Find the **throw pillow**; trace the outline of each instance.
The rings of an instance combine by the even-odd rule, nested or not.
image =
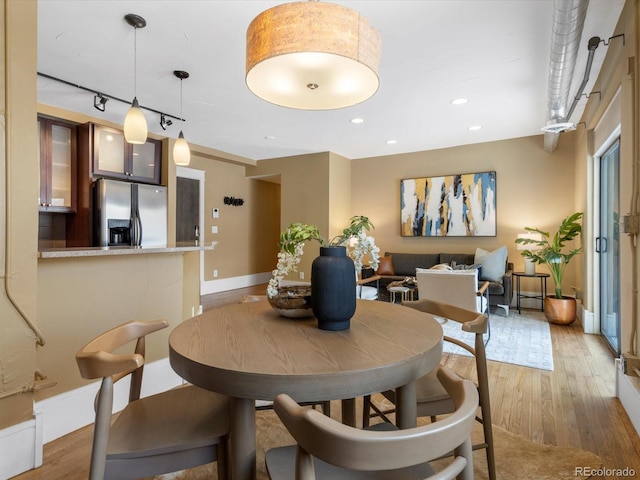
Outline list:
[[[507,252],[507,246],[502,246],[492,252],[477,248],[475,254],[474,263],[482,265],[480,280],[484,280],[493,282],[502,283],[502,277],[504,276],[506,268]]]
[[[444,263],[440,263],[431,267],[431,270],[441,270],[450,271],[453,269],[448,264]]]
[[[379,258],[379,263],[378,268],[376,272],[377,275],[395,275],[394,270],[392,259],[392,255],[387,256]]]
[[[454,260],[452,263],[452,268],[455,270],[476,270],[479,278],[482,278],[482,264],[479,263],[475,263],[471,265],[459,264],[457,264]]]

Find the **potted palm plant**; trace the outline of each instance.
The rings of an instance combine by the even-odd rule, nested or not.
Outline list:
[[[576,319],[576,302],[575,298],[563,295],[562,288],[562,281],[565,270],[571,259],[582,250],[582,247],[571,249],[566,244],[578,237],[581,233],[582,228],[581,224],[582,212],[576,212],[565,218],[561,223],[556,233],[552,236],[548,233],[537,228],[525,227],[526,231],[538,233],[542,239],[520,238],[516,240],[516,244],[529,245],[533,247],[522,251],[522,256],[538,264],[545,264],[549,269],[555,285],[555,296],[545,296],[545,316],[549,322],[568,325]]]

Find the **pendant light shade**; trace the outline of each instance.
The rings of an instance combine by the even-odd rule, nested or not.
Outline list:
[[[190,151],[189,146],[184,138],[182,130],[179,135],[174,145],[173,154],[174,164],[181,166],[185,166],[189,165],[190,161]]]
[[[131,106],[124,120],[124,131],[125,139],[128,143],[135,144],[142,144],[146,143],[148,130],[146,120],[144,114],[140,108],[137,98],[134,98]]]
[[[134,28],[134,98],[131,106],[124,120],[124,131],[125,139],[128,143],[135,144],[143,144],[146,142],[148,130],[146,120],[137,100],[137,29],[146,27],[146,20],[140,16],[133,14],[126,14],[125,21]]]
[[[303,110],[325,110],[343,108],[363,102],[375,94],[379,86],[380,36],[358,12],[336,4],[312,1],[283,4],[264,11],[251,22],[247,31],[246,64],[246,82],[249,89],[260,98],[277,105]]]

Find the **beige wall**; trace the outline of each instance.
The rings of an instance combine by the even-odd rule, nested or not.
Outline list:
[[[185,318],[183,314],[183,254],[161,254],[55,259],[41,259],[38,263],[38,303],[40,326],[49,343],[37,351],[37,363],[58,385],[38,392],[38,400],[71,390],[87,383],[80,378],[74,356],[81,346],[101,332],[130,320],[146,320],[165,319],[169,321],[170,327],[150,336],[147,343],[148,360],[151,361],[168,356],[168,336],[172,328]]]
[[[196,154],[192,155],[190,168],[205,171],[205,223],[201,234],[205,245],[214,241],[218,242],[214,251],[205,251],[204,281],[213,280],[213,270],[218,269],[218,279],[229,278],[269,271],[274,268],[274,261],[277,251],[277,239],[279,234],[280,200],[280,184],[245,178],[245,167]],[[244,204],[240,206],[225,205],[223,200],[226,195],[244,199]],[[219,219],[212,218],[212,208],[219,208]],[[218,226],[218,234],[211,233],[211,226]]]
[[[36,136],[36,2],[27,0],[20,2],[0,0],[0,20],[3,34],[0,38],[0,54],[2,69],[0,96],[0,272],[2,279],[0,298],[0,429],[32,418],[33,396],[29,390],[34,386],[36,338],[24,319],[37,323],[37,233],[38,164]],[[11,396],[24,388],[25,393]]]
[[[590,212],[590,217],[597,214],[598,207],[594,192],[594,178],[597,168],[594,156],[599,145],[595,145],[594,132],[602,122],[615,95],[620,95],[620,186],[619,195],[621,216],[632,212],[634,207],[633,194],[640,187],[638,178],[634,178],[634,167],[640,155],[638,116],[640,112],[640,82],[638,65],[639,41],[637,27],[640,23],[640,13],[637,0],[631,0],[626,3],[613,35],[624,33],[625,38],[611,39],[602,68],[593,89],[601,95],[591,95],[585,109],[576,137],[576,178],[576,205]],[[634,302],[637,298],[637,269],[640,265],[634,265],[634,239],[621,231],[620,250],[620,297],[621,339],[622,353],[628,352],[633,344],[637,354],[638,342],[631,341],[631,331],[633,323],[638,321],[638,312],[634,310]],[[587,309],[598,315],[598,300],[597,283],[593,280],[597,273],[598,256],[592,252],[597,229],[588,220],[583,235],[583,241],[586,251],[581,260],[581,278],[585,280],[584,302]]]
[[[296,156],[259,161],[256,167],[247,167],[247,176],[256,178],[265,177],[279,177],[281,183],[280,198],[281,209],[278,232],[295,222],[309,223],[317,226],[322,236],[327,238],[335,232],[330,224],[331,214],[330,191],[332,162],[343,165],[338,157],[325,151],[324,153]],[[305,280],[310,279],[311,261],[318,256],[319,246],[318,242],[310,242],[305,247],[299,271],[305,273]],[[275,249],[269,269],[264,271],[270,271],[274,269],[277,261]],[[340,194],[343,198],[345,193]]]
[[[374,235],[381,252],[436,252],[473,253],[478,246],[489,251],[506,244],[508,251],[508,257],[515,265],[516,270],[523,270],[524,262],[514,243],[516,236],[528,226],[554,231],[564,217],[574,211],[574,154],[572,133],[561,135],[557,150],[551,154],[544,153],[542,135],[438,150],[356,160],[352,161],[352,212],[369,216],[376,227]],[[497,237],[401,237],[400,232],[400,179],[478,172],[496,171],[496,193]],[[570,264],[565,275],[565,288],[577,284],[574,265]],[[535,284],[527,285],[523,281],[522,290],[537,288]],[[553,291],[553,281],[547,283],[549,291]],[[538,270],[543,272],[545,267],[539,266]]]

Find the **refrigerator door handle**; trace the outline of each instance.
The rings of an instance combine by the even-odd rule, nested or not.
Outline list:
[[[131,242],[132,246],[140,246],[142,237],[142,227],[141,223],[139,210],[138,205],[138,192],[137,185],[133,184],[131,190]]]

